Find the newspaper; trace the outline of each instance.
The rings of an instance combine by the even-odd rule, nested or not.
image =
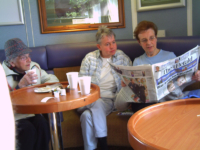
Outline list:
[[[180,87],[184,84],[192,82],[192,77],[198,69],[200,51],[200,47],[197,45],[196,47],[188,51],[182,55],[175,58],[163,62],[150,65],[131,66],[127,66],[115,65],[109,62],[111,66],[117,73],[121,78],[121,80],[127,85],[122,88],[118,94],[117,98],[126,99],[126,102],[144,103],[157,102],[162,98],[167,95],[171,92]]]

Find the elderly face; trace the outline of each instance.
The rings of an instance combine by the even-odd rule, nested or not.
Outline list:
[[[20,73],[24,73],[26,71],[30,69],[30,65],[31,61],[30,54],[26,54],[19,56],[11,60],[10,63],[11,66],[16,69],[16,71]]]
[[[109,58],[115,54],[117,49],[117,45],[115,41],[115,37],[113,35],[111,36],[105,36],[101,39],[101,43],[99,44],[97,44],[97,48],[101,51],[101,56],[104,58]]]
[[[186,81],[184,76],[182,76],[178,78],[177,81],[178,86],[179,86],[183,85]]]
[[[142,31],[142,32],[138,34],[139,41],[138,41],[140,45],[144,50],[148,57],[151,57],[156,55],[158,51],[157,46],[157,38],[153,29],[147,29],[149,30]]]
[[[175,86],[173,82],[168,83],[170,84],[168,88],[168,91],[171,92],[174,90],[175,90]]]

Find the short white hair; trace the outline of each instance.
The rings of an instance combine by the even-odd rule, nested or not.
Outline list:
[[[14,62],[15,64],[17,57],[14,58],[11,58],[11,59],[7,61],[5,59],[5,64],[9,67],[11,67],[11,62]]]
[[[97,44],[100,44],[101,43],[101,39],[105,36],[112,36],[116,37],[115,33],[109,28],[106,27],[108,26],[102,25],[101,26],[100,25],[96,34],[96,40]]]

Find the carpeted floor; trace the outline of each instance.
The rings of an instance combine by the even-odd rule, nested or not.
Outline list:
[[[109,150],[134,150],[130,147],[119,147],[113,146],[109,146]],[[80,148],[67,148],[63,150],[84,150],[84,148],[82,147],[78,147]],[[99,148],[95,149],[98,150],[102,150]]]

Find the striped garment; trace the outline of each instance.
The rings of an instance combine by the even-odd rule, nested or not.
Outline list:
[[[81,67],[80,69],[79,76],[91,76],[91,82],[95,84],[99,85],[101,72],[102,65],[103,61],[101,58],[100,52],[99,50],[95,50],[95,51],[88,53],[82,61]],[[122,51],[121,50],[117,50],[115,54],[115,55],[112,56],[112,60],[111,58],[113,64],[118,65],[128,66],[132,66],[132,62],[128,56]],[[111,70],[115,80],[117,87],[117,92],[119,92],[121,88],[121,80],[120,78],[114,70],[113,69]]]

